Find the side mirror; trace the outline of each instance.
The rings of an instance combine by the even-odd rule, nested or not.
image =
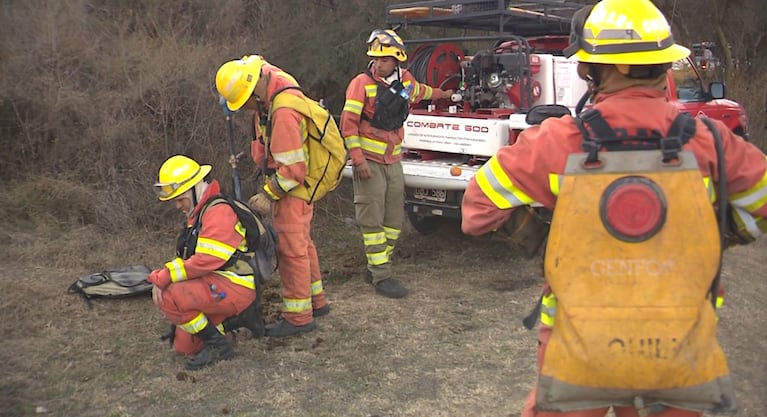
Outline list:
[[[538,105],[530,109],[526,116],[525,121],[528,125],[537,125],[542,123],[546,119],[550,117],[561,117],[565,115],[571,115],[571,112],[569,108],[563,105],[555,104],[550,104],[548,105]]]
[[[724,83],[718,82],[713,82],[709,84],[709,93],[713,99],[721,99],[725,98],[726,90]]]

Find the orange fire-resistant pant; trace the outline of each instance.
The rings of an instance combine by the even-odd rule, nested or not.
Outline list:
[[[522,412],[521,417],[605,417],[608,411],[608,408],[567,412],[535,412],[535,406],[536,390],[534,386],[527,398]],[[552,331],[551,327],[539,324],[538,347],[538,354],[537,358],[538,368],[539,372],[544,361],[546,347]],[[673,408],[669,408],[660,413],[651,414],[652,417],[702,417],[701,413]],[[634,407],[614,407],[613,410],[616,417],[640,417]]]
[[[238,314],[247,308],[255,299],[255,291],[232,282],[228,279],[214,273],[210,273],[202,277],[172,284],[163,291],[163,302],[160,308],[169,321],[177,325],[173,344],[174,349],[179,353],[185,355],[194,355],[204,347],[201,339],[185,331],[178,325],[186,323],[195,318],[202,312],[212,324],[217,325],[227,318]],[[215,297],[211,290],[210,285],[215,285],[218,294],[225,293],[225,298]]]
[[[312,310],[324,307],[327,303],[322,283],[319,262],[316,248],[310,234],[311,223],[314,206],[300,199],[287,195],[274,203],[272,208],[273,220],[273,225],[279,239],[278,246],[279,275],[281,280],[283,303],[282,317],[292,324],[299,326],[305,325],[313,321]]]

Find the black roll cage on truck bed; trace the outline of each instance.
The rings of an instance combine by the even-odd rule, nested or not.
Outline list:
[[[529,0],[518,2],[507,0],[470,0],[456,1],[432,0],[391,5],[386,7],[386,24],[390,27],[400,27],[405,28],[409,25],[424,27],[459,29],[491,32],[494,34],[436,38],[430,38],[426,40],[414,40],[406,43],[466,41],[479,40],[493,40],[503,36],[529,37],[551,35],[569,35],[572,16],[580,8],[590,3],[559,0]]]

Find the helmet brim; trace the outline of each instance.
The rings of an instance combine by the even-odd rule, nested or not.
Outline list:
[[[580,62],[602,64],[648,65],[670,63],[685,58],[690,55],[690,50],[683,46],[675,44],[665,49],[656,51],[647,51],[604,54],[592,54],[582,49],[579,50],[571,57]]]
[[[230,111],[238,111],[247,101],[251,96],[255,88],[256,83],[252,83],[244,90],[244,94],[241,95],[237,101],[229,102],[231,101],[226,101],[226,105]]]
[[[172,193],[165,197],[158,197],[160,201],[169,201],[174,199],[178,197],[187,191],[192,188],[201,181],[210,173],[212,169],[212,165],[201,165],[198,173],[186,182]]]
[[[406,62],[407,60],[407,55],[404,51],[402,52],[401,53],[402,57],[395,56],[391,54],[387,53],[383,53],[372,51],[367,51],[367,56],[374,57],[391,57],[400,62]]]

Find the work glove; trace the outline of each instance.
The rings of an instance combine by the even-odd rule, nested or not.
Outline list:
[[[259,193],[249,198],[248,203],[253,210],[258,214],[263,217],[270,215],[271,209],[272,200],[262,193]]]
[[[229,109],[226,100],[223,96],[219,95],[219,105],[220,105],[225,116],[228,117],[232,116],[235,112]]]
[[[519,207],[514,209],[508,221],[492,234],[492,239],[507,244],[511,250],[521,253],[528,258],[532,258],[541,253],[545,246],[544,244],[548,236],[550,220],[548,217],[550,212],[540,212],[529,206]]]

